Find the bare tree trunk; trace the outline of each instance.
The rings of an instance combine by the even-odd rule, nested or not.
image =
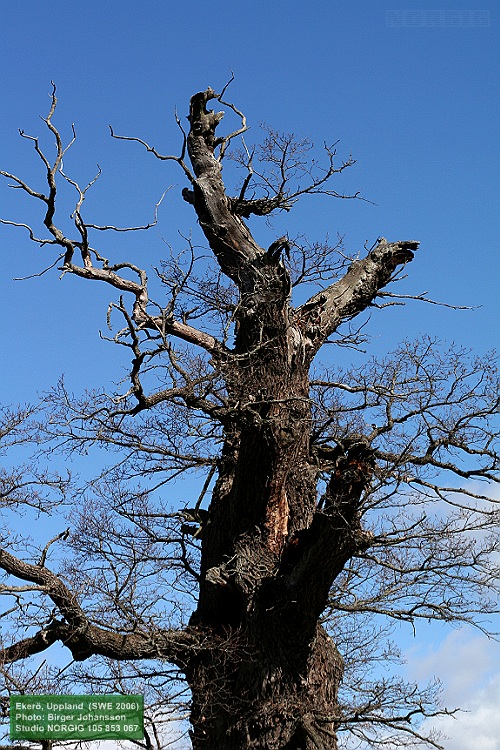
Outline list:
[[[318,310],[314,320],[314,338],[311,334],[306,311],[297,316],[290,306],[290,277],[279,256],[279,242],[266,251],[259,247],[233,209],[223,187],[220,163],[214,158],[215,130],[221,116],[204,108],[214,94],[209,90],[191,98],[188,150],[196,177],[191,198],[202,227],[222,270],[236,282],[241,298],[235,314],[237,331],[233,360],[221,365],[233,410],[225,422],[226,440],[202,541],[201,581],[198,607],[191,624],[227,640],[227,647],[192,660],[186,673],[193,693],[193,742],[195,748],[330,749],[336,749],[335,726],[338,687],[342,674],[342,661],[336,649],[318,623],[332,582],[352,554],[367,543],[353,510],[367,477],[344,488],[342,481],[330,485],[323,511],[317,511],[317,469],[310,456],[311,414],[308,371],[319,338],[324,339],[330,330],[331,314],[318,329]],[[311,307],[326,309],[323,297]],[[347,456],[345,470],[352,470]]]
[[[295,651],[288,644],[294,640],[295,624],[275,611],[269,617],[264,631],[256,625],[254,632],[239,633],[239,648],[215,655],[209,663],[203,658],[190,676],[193,685],[192,738],[194,750],[244,750],[248,748],[259,748],[263,750],[337,750],[334,720],[338,686],[342,676],[342,659],[326,634],[320,627],[310,646]],[[245,644],[243,639],[251,635],[258,643]]]
[[[258,312],[261,339],[272,344],[262,345],[239,364],[238,371],[228,373],[237,415],[233,429],[229,430],[202,542],[202,580],[198,608],[191,621],[195,626],[227,638],[227,645],[217,652],[202,655],[187,672],[193,695],[193,744],[195,748],[336,748],[333,717],[342,669],[340,656],[322,629],[317,628],[317,609],[324,607],[327,591],[318,592],[307,602],[295,595],[297,584],[291,574],[300,558],[300,533],[311,524],[316,503],[316,475],[309,460],[310,409],[306,368],[290,345],[290,325],[286,326],[284,310],[276,310],[276,319],[267,323],[274,333],[269,335]],[[320,739],[314,739],[313,718],[326,717]],[[254,338],[249,322],[240,326],[240,337]]]

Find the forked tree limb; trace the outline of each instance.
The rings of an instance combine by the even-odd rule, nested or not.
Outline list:
[[[295,311],[295,318],[300,329],[309,342],[310,354],[314,355],[329,336],[336,331],[342,323],[361,313],[371,305],[380,291],[390,282],[398,266],[411,262],[420,243],[414,240],[393,242],[389,242],[382,237],[375,248],[364,258],[353,261],[344,276],[327,288],[312,297]]]
[[[153,633],[137,630],[132,633],[122,633],[94,625],[88,618],[79,603],[77,597],[58,576],[44,566],[31,564],[19,559],[5,550],[0,550],[0,568],[8,574],[37,585],[56,606],[64,620],[53,619],[46,628],[42,628],[33,636],[23,639],[0,650],[0,663],[13,662],[44,651],[58,640],[70,650],[75,661],[83,661],[93,654],[121,660],[156,658],[168,660],[182,668],[187,663],[187,658],[195,647],[200,647],[200,640],[194,630],[159,630]]]

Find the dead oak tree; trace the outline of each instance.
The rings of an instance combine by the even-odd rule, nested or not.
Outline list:
[[[150,301],[146,271],[131,261],[110,262],[92,245],[96,235],[121,229],[87,222],[82,211],[87,191],[62,170],[66,148],[53,121],[56,104],[55,88],[46,124],[56,141],[56,157],[49,161],[36,138],[27,135],[46,169],[48,190],[42,193],[14,174],[2,172],[14,185],[42,204],[47,237],[22,224],[34,241],[55,248],[62,273],[108,284],[123,295],[109,307],[125,321],[115,340],[132,351],[128,390],[110,397],[98,391],[79,401],[60,384],[45,401],[51,415],[36,426],[39,441],[56,441],[70,453],[97,445],[121,451],[119,463],[96,483],[79,518],[34,558],[3,536],[0,565],[6,576],[1,592],[12,601],[5,617],[18,625],[0,653],[7,692],[16,683],[8,669],[60,642],[69,650],[81,676],[96,685],[85,665],[102,656],[109,671],[100,680],[116,686],[128,664],[140,663],[136,673],[167,681],[166,663],[184,677],[190,689],[191,742],[195,750],[250,748],[273,750],[333,750],[343,730],[376,746],[377,738],[419,745],[418,719],[437,712],[432,692],[370,676],[367,665],[379,618],[416,623],[419,618],[471,623],[492,610],[495,513],[485,486],[499,478],[492,420],[499,403],[493,359],[469,359],[456,347],[445,351],[432,339],[403,343],[393,356],[353,369],[312,373],[311,365],[326,342],[357,343],[360,334],[349,327],[369,309],[382,304],[399,269],[412,261],[419,242],[378,240],[363,258],[346,258],[339,248],[281,238],[261,248],[244,219],[290,210],[303,193],[344,197],[331,188],[331,179],[353,162],[335,163],[335,148],[326,148],[326,167],[307,164],[308,143],[270,130],[259,149],[231,152],[246,174],[236,196],[226,193],[221,166],[233,142],[247,130],[245,116],[210,88],[192,97],[180,156],[164,156],[138,137],[112,136],[140,143],[158,159],[178,163],[187,181],[182,196],[193,208],[213,259],[199,274],[195,249],[190,245],[187,262],[171,257],[156,272],[169,293],[167,305]],[[63,488],[63,480],[46,475],[22,481],[18,472],[3,475],[2,501],[6,510],[46,503],[34,486]],[[193,469],[205,472],[206,482],[194,508],[171,508],[153,492],[168,480]],[[77,191],[71,236],[56,221],[56,197],[60,179]],[[217,134],[224,113],[207,108],[214,99],[241,119],[238,127],[226,136]],[[302,304],[292,305],[292,288],[304,282],[322,287]],[[48,551],[63,542],[72,555],[53,572]],[[3,442],[18,434],[22,420],[5,411]],[[175,611],[196,591],[195,604],[187,623]],[[140,490],[124,483],[139,476],[145,480]]]

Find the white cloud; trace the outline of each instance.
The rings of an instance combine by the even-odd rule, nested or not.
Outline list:
[[[447,741],[442,744],[451,750],[500,750],[500,677],[489,681],[472,696],[465,700],[463,706],[466,710],[459,713],[456,718],[446,717],[426,722],[425,728],[434,727],[447,737]]]
[[[449,750],[500,750],[500,648],[498,643],[468,629],[463,628],[452,632],[437,646],[427,646],[420,650],[413,648],[408,653],[408,673],[420,682],[439,676],[443,686],[443,702],[451,709],[458,707],[462,709],[457,715],[427,720],[422,727],[427,730],[435,728],[448,738],[441,743]]]

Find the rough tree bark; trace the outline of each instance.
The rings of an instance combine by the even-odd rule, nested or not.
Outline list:
[[[321,621],[332,585],[351,559],[368,551],[374,535],[363,527],[359,505],[373,478],[377,457],[384,465],[397,459],[375,451],[373,441],[393,428],[394,391],[358,386],[386,406],[387,425],[372,429],[371,437],[353,432],[329,445],[314,442],[309,370],[316,353],[338,328],[370,307],[401,266],[412,261],[419,242],[379,240],[365,257],[352,261],[342,276],[297,308],[292,306],[290,272],[281,255],[291,250],[287,238],[280,238],[267,249],[259,246],[242,218],[290,208],[291,197],[280,187],[266,198],[247,200],[243,188],[238,198],[228,196],[222,178],[222,155],[233,136],[245,130],[245,118],[231,105],[232,111],[243,118],[241,130],[224,138],[215,133],[223,115],[208,109],[208,103],[223,98],[210,88],[192,96],[182,156],[166,157],[179,163],[191,185],[183,191],[184,200],[191,204],[221,271],[237,288],[234,347],[229,349],[224,341],[174,318],[168,308],[155,317],[149,308],[146,272],[127,262],[112,266],[89,245],[89,229],[115,229],[86,224],[80,215],[85,193],[73,182],[80,196],[73,216],[79,239],[71,240],[55,225],[56,180],[64,152],[59,134],[51,122],[56,103],[55,91],[47,125],[56,138],[57,158],[52,166],[32,140],[47,169],[48,195],[38,192],[13,175],[2,173],[47,207],[44,222],[52,238],[41,242],[62,247],[65,272],[107,283],[122,292],[133,293],[135,302],[130,316],[121,302],[135,356],[131,373],[131,396],[137,403],[126,414],[138,414],[170,398],[199,410],[221,424],[225,441],[216,465],[217,478],[202,531],[198,602],[187,629],[149,631],[138,626],[131,632],[115,632],[90,619],[67,584],[45,567],[45,555],[37,565],[26,562],[1,549],[0,566],[7,574],[29,582],[50,598],[58,613],[38,633],[5,647],[0,654],[5,664],[42,651],[57,640],[65,644],[77,662],[97,654],[113,659],[164,659],[180,667],[192,691],[191,732],[193,750],[337,750],[336,734],[341,715],[337,700],[344,662]],[[138,341],[142,331],[156,336],[167,353],[171,336],[209,352],[213,369],[224,381],[224,403],[203,396],[189,383],[146,396],[139,377],[143,360]],[[450,468],[437,460],[440,449],[459,438],[429,439],[429,447],[421,458],[406,451],[399,464],[434,462],[438,468]],[[324,176],[311,183],[313,193],[336,171],[332,161]],[[318,486],[327,471],[329,478],[318,502]],[[490,477],[492,463],[488,463],[475,474]],[[416,412],[400,418],[401,425]],[[355,391],[357,383],[342,385]],[[80,252],[81,266],[74,258]]]
[[[338,457],[338,466],[319,511],[316,507],[318,469],[312,460],[310,448],[311,416],[308,370],[315,352],[339,324],[368,306],[399,265],[412,259],[417,242],[380,243],[367,258],[353,264],[344,278],[297,310],[290,306],[291,282],[278,248],[261,249],[225,194],[220,161],[215,158],[216,128],[222,116],[206,109],[208,102],[218,96],[210,89],[191,98],[187,147],[195,176],[192,201],[200,224],[222,270],[237,284],[241,296],[236,315],[237,332],[233,357],[220,363],[235,412],[226,422],[227,436],[203,537],[199,605],[191,620],[195,627],[220,633],[238,632],[242,647],[228,658],[219,653],[192,658],[186,673],[193,693],[193,744],[195,748],[253,748],[284,749],[335,748],[335,705],[343,664],[338,652],[318,622],[331,585],[349,558],[369,545],[369,537],[360,527],[355,507],[370,476],[370,454],[364,445],[353,445]]]

